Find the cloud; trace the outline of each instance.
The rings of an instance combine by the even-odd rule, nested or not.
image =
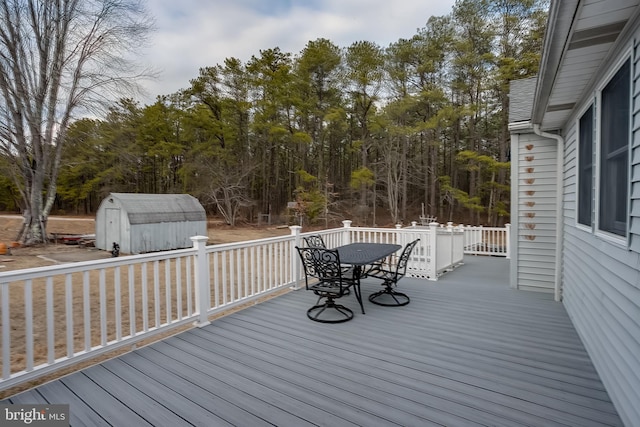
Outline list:
[[[356,41],[369,40],[385,47],[401,38],[409,38],[415,34],[417,29],[425,25],[430,16],[441,16],[450,13],[454,0],[400,0],[393,2],[386,0],[198,0],[150,0],[148,4],[149,10],[156,20],[157,31],[152,37],[151,43],[142,59],[143,64],[158,70],[160,74],[158,80],[144,84],[149,96],[143,103],[153,103],[157,95],[167,95],[189,86],[189,80],[198,76],[199,68],[223,63],[226,58],[235,57],[245,62],[262,50],[278,47],[283,51],[298,55],[309,41],[324,37],[340,47],[347,47]]]

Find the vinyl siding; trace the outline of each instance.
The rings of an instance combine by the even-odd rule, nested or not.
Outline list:
[[[631,164],[630,174],[631,178],[630,193],[631,197],[630,201],[629,248],[636,252],[640,252],[640,98],[639,94],[640,90],[640,86],[639,82],[640,74],[638,70],[640,58],[639,46],[637,41],[633,48],[632,69],[632,116],[631,123],[632,141],[630,154]]]
[[[525,133],[514,137],[515,152],[513,157],[516,162],[517,178],[511,181],[517,183],[517,189],[514,193],[516,200],[512,200],[512,206],[517,206],[516,212],[512,212],[512,222],[515,218],[514,229],[516,233],[517,246],[512,266],[512,286],[518,289],[553,292],[555,287],[555,256],[557,236],[556,213],[557,147],[556,142],[529,133]]]
[[[564,196],[563,270],[562,274],[563,292],[563,302],[596,367],[626,424],[631,425],[640,425],[640,408],[637,404],[640,399],[640,298],[640,150],[639,118],[640,106],[638,92],[638,45],[634,46],[632,59],[634,76],[632,86],[632,139],[630,155],[631,171],[629,236],[627,245],[625,241],[615,241],[585,227],[577,225],[576,198],[576,167],[577,146],[576,123],[578,114],[565,126]],[[593,99],[596,94],[586,94],[585,99]],[[584,103],[578,106],[577,112],[586,107]],[[595,117],[599,121],[600,115],[596,108]],[[595,149],[599,149],[598,140]]]

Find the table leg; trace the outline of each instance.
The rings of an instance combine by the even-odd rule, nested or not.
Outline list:
[[[354,289],[356,296],[361,308],[362,314],[366,314],[363,306],[361,291],[360,286],[360,280],[362,273],[362,266],[358,265],[354,267]]]

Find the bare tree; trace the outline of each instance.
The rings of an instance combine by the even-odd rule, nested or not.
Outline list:
[[[248,163],[244,163],[234,161],[223,156],[219,156],[202,160],[207,164],[203,166],[201,171],[203,175],[210,183],[207,189],[202,196],[207,202],[215,204],[216,208],[223,217],[228,225],[234,226],[242,208],[250,207],[253,202],[248,195],[249,179],[251,173],[255,170],[255,166]]]
[[[142,47],[153,26],[141,0],[4,0],[0,5],[0,154],[9,159],[13,169],[6,174],[13,177],[22,199],[26,225],[17,238],[28,244],[46,241],[46,222],[55,200],[58,174],[66,131],[75,114],[89,114],[103,107],[118,95],[131,94],[140,78],[149,77],[150,73],[138,72],[132,59],[137,48]]]
[[[235,226],[238,217],[240,213],[241,208],[250,206],[252,202],[247,195],[247,190],[245,186],[230,177],[225,177],[225,182],[217,186],[212,185],[207,195],[209,200],[214,203],[217,209],[224,218],[227,225]]]
[[[405,142],[400,138],[395,138],[396,140],[391,139],[386,141],[386,144],[381,144],[382,162],[382,181],[385,185],[386,194],[381,198],[386,200],[391,219],[394,224],[401,223],[404,218],[404,213],[402,208],[402,201],[407,193],[403,190],[406,185],[407,164],[406,155],[404,148]]]

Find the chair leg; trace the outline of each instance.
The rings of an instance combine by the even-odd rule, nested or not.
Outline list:
[[[340,304],[336,304],[333,298],[328,297],[324,304],[318,304],[312,307],[307,311],[307,315],[311,320],[323,323],[338,323],[345,322],[353,318],[353,314],[352,310]],[[329,313],[338,313],[338,317],[334,318],[330,316],[322,317],[320,316],[326,311]]]
[[[388,282],[382,285],[386,286],[383,290],[376,292],[368,296],[369,301],[375,304],[383,306],[403,306],[409,304],[410,298],[405,294],[394,290]]]

